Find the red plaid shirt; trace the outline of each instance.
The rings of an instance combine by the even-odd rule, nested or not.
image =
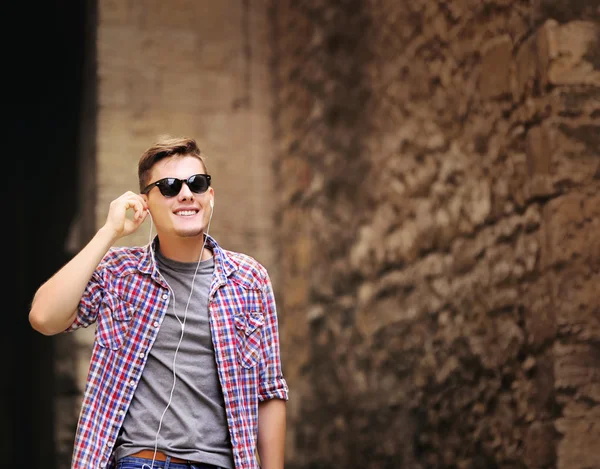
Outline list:
[[[113,447],[169,303],[170,290],[158,272],[151,250],[147,247],[112,247],[95,271],[82,297],[77,317],[67,331],[96,324],[96,331],[89,371],[73,450],[72,469],[102,469],[115,467]],[[236,469],[255,469],[259,467],[255,451],[257,439],[258,402],[275,398],[288,400],[288,386],[283,376],[280,359],[277,315],[271,281],[265,268],[250,256],[221,249],[213,238],[207,235],[207,247],[213,251],[215,266],[209,296],[209,318],[219,379],[223,391],[226,413]]]

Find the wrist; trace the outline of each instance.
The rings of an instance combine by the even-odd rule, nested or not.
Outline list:
[[[115,230],[106,225],[104,225],[98,230],[96,234],[96,238],[108,247],[112,246],[114,242],[115,242],[119,239],[119,235],[117,234]]]

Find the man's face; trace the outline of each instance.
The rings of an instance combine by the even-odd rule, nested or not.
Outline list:
[[[205,232],[211,215],[210,201],[214,196],[214,189],[210,186],[207,191],[201,194],[191,191],[187,184],[183,183],[181,189],[177,195],[170,197],[163,196],[158,187],[152,187],[145,196],[158,234],[185,238],[198,236]],[[153,183],[164,178],[175,178],[187,180],[192,175],[206,173],[202,161],[198,158],[191,156],[181,156],[177,155],[160,161],[151,169],[149,181]]]

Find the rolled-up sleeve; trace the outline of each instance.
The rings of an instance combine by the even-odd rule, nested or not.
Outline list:
[[[279,333],[277,311],[272,284],[269,275],[265,271],[264,281],[262,289],[262,301],[264,308],[265,318],[265,322],[263,331],[261,366],[258,394],[259,401],[264,401],[270,399],[279,399],[288,400],[289,396],[289,392],[287,383],[283,375],[280,351]]]
[[[88,327],[96,322],[101,303],[106,290],[105,285],[106,281],[105,279],[106,275],[103,269],[99,266],[93,274],[85,289],[79,304],[77,314],[73,322],[64,332],[70,332],[82,328]]]

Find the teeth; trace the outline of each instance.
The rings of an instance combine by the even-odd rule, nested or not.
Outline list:
[[[177,215],[184,216],[188,216],[195,215],[196,213],[196,211],[190,210],[185,210],[177,212]]]

